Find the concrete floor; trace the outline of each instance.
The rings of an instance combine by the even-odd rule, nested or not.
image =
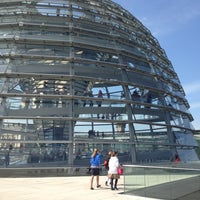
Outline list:
[[[157,199],[149,198],[145,197],[128,195],[123,194],[124,189],[123,180],[123,175],[119,180],[118,186],[119,190],[111,191],[109,187],[104,184],[106,177],[100,176],[101,187],[99,188],[94,187],[94,190],[90,190],[90,176],[83,176],[79,177],[59,177],[25,178],[0,178],[0,200],[69,200],[129,200],[159,200]],[[200,200],[200,191],[189,195],[182,197],[176,200]],[[94,186],[97,184],[94,182]]]
[[[90,190],[90,176],[83,177],[67,177],[33,178],[0,178],[0,200],[149,200],[152,198],[141,197],[137,196],[133,196],[122,194],[123,190],[123,176],[119,181],[118,188],[120,189],[117,191],[111,191],[110,188],[104,185],[105,177],[103,176],[100,177],[101,188],[95,188],[94,190]]]

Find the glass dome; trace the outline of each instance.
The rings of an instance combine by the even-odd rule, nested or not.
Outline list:
[[[90,156],[94,147],[98,147],[103,157],[112,149],[117,151],[121,162],[134,163],[169,161],[178,154],[183,161],[198,160],[195,150],[197,144],[193,137],[192,117],[189,111],[189,105],[186,99],[185,94],[178,77],[164,50],[160,47],[159,43],[144,25],[126,10],[119,5],[109,0],[42,0],[0,0],[0,76],[1,102],[0,106],[1,120],[0,126],[1,148],[1,155],[9,154],[9,165],[20,167],[35,163],[35,166],[45,166],[88,165]]]

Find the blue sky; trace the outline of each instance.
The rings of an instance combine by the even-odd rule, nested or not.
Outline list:
[[[174,68],[178,76],[185,91],[187,100],[189,101],[190,107],[190,111],[193,116],[194,120],[192,123],[195,129],[200,130],[200,68],[199,64],[200,60],[200,0],[112,0],[119,4],[124,8],[130,12],[146,26],[150,30],[153,35],[159,42],[162,48],[165,50],[169,60],[171,61]]]

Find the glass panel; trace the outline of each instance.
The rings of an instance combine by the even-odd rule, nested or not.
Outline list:
[[[25,167],[29,167],[33,165],[31,164],[35,164],[36,166],[45,167],[53,166],[53,162],[54,163],[61,166],[68,164],[68,146],[67,144],[45,143],[23,143],[23,141],[22,141],[18,143],[17,142],[7,143],[1,143],[1,165],[0,167],[9,167],[7,166],[18,167],[22,166]]]
[[[164,199],[180,199],[184,196],[200,189],[200,178],[199,174],[200,170],[198,169],[179,168],[154,166],[140,166],[124,165],[124,181],[125,193],[135,195],[153,198]]]

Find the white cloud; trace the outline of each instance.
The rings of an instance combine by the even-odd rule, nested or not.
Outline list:
[[[196,130],[200,130],[200,125],[199,121],[193,121],[192,124]]]
[[[194,82],[192,83],[188,83],[190,84],[183,85],[183,87],[187,95],[194,94],[195,93],[196,95],[197,93],[199,97],[200,87],[200,82]]]
[[[191,112],[192,116],[193,116],[194,120],[192,123],[195,128],[196,129],[200,130],[200,119],[199,121],[200,117],[199,113],[193,112]]]
[[[175,0],[177,1],[163,2],[159,4],[156,0],[152,6],[153,7],[154,7],[158,10],[154,13],[155,9],[151,11],[150,11],[141,17],[140,18],[140,19],[144,25],[148,27],[152,32],[154,36],[159,36],[168,34],[175,31],[183,26],[200,17],[200,1],[194,0],[191,3],[191,0]]]
[[[190,104],[191,109],[195,109],[200,108],[200,102],[195,102]]]
[[[183,26],[188,24],[193,20],[197,19],[200,15],[200,1],[198,0],[162,0],[152,0],[154,1],[146,0],[113,0],[123,7],[129,11],[137,18],[151,31],[154,36],[161,36],[169,34],[179,29]]]
[[[195,128],[196,129],[200,130],[200,114],[199,112],[200,104],[199,102],[195,102],[189,105],[191,106],[189,110],[192,115],[194,119],[194,121],[192,123]]]

